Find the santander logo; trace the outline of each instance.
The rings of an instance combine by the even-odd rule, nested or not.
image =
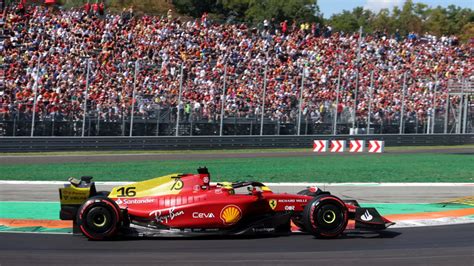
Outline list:
[[[374,218],[373,217],[367,209],[364,214],[361,216],[361,220],[366,221],[370,221]]]

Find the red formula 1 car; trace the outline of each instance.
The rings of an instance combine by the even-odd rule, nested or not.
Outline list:
[[[315,187],[311,187],[296,194],[274,193],[263,184],[255,181],[231,183],[227,182],[210,185],[210,175],[207,168],[198,168],[198,174],[174,174],[113,188],[111,192],[97,192],[91,177],[82,177],[80,181],[70,177],[70,183],[60,190],[61,209],[59,217],[63,220],[73,220],[75,231],[84,235],[89,239],[98,240],[108,239],[118,236],[187,236],[265,234],[291,234],[291,222],[302,231],[324,238],[333,238],[339,236],[346,230],[363,230],[376,231],[385,229],[393,223],[383,217],[373,208],[362,208],[355,200],[343,200]]]

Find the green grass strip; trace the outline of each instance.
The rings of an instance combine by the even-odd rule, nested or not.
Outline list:
[[[174,160],[154,161],[73,163],[59,163],[19,165],[0,165],[0,180],[54,180],[61,181],[65,180],[70,176],[80,177],[86,175],[94,176],[95,181],[138,181],[177,172],[190,173],[195,173],[198,166],[207,166],[210,170],[213,181],[225,181],[254,180],[266,182],[474,182],[474,156],[459,154],[392,154],[345,156],[324,156],[269,158],[234,158],[191,160]]]

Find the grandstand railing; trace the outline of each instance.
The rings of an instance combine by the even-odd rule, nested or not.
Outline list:
[[[107,136],[130,136],[130,129],[133,136],[206,136],[219,135],[220,125],[218,117],[209,119],[200,117],[199,113],[181,111],[179,123],[176,123],[177,116],[176,109],[166,108],[155,110],[146,114],[135,113],[132,127],[130,114],[124,113],[105,113],[91,112],[83,120],[81,116],[67,116],[60,114],[36,116],[34,130],[35,136],[82,136],[86,137]],[[263,135],[298,135],[297,117],[281,119],[264,118],[262,123],[260,116],[247,117],[227,116],[223,120],[223,135],[260,135],[260,128],[263,123]],[[352,121],[349,116],[340,115],[336,124],[336,134],[399,134],[400,121],[399,117],[395,119],[381,118],[371,121],[368,133],[366,121],[362,119],[358,121],[359,129],[355,132],[351,131]],[[0,115],[0,136],[31,136],[32,113],[24,113],[14,112],[7,115],[5,113]],[[334,126],[333,112],[329,111],[326,115],[316,118],[306,114],[302,116],[299,135],[308,135],[321,134],[332,135]],[[419,120],[415,113],[408,113],[405,118],[404,125],[404,134],[425,134],[431,130],[427,120]],[[436,119],[433,133],[443,133],[445,129],[443,114],[439,113]],[[448,124],[448,128],[456,128],[456,121],[451,119]],[[473,133],[471,124],[471,130],[463,133]],[[178,134],[176,134],[176,124],[178,124]],[[82,131],[84,127],[84,135]]]

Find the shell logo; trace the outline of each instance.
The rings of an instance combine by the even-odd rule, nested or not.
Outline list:
[[[240,220],[242,216],[242,212],[240,208],[238,206],[234,205],[226,205],[222,210],[220,214],[220,218],[222,219],[223,223],[227,225],[231,225],[234,224]]]

